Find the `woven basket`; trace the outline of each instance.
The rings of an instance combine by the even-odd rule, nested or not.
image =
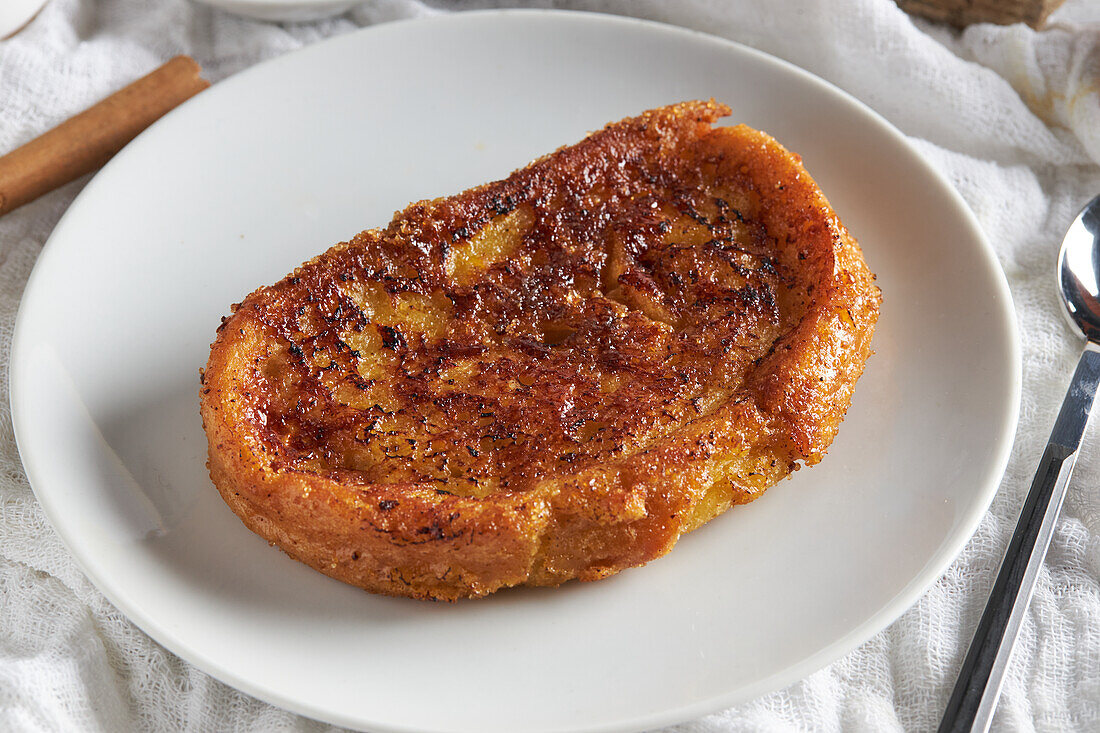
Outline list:
[[[897,0],[897,4],[908,13],[951,24],[960,27],[975,23],[986,22],[1004,25],[1021,22],[1036,28],[1041,27],[1050,13],[1062,4],[1063,0]]]

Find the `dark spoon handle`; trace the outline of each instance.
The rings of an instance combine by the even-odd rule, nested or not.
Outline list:
[[[939,728],[939,733],[984,733],[989,728],[1014,644],[1031,599],[1037,577],[1049,545],[1100,379],[1100,346],[1089,341],[1079,361],[1000,569]]]

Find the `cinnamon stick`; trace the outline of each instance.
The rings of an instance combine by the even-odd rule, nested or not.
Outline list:
[[[0,158],[0,216],[101,166],[139,133],[173,108],[209,86],[209,82],[200,77],[201,67],[189,56],[177,56],[159,68],[49,131]]]

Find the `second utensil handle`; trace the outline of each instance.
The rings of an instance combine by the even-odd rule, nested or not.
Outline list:
[[[1004,678],[1013,646],[1029,604],[1037,578],[1048,548],[1100,379],[1100,346],[1089,341],[1079,361],[1001,567],[939,728],[939,733],[968,733],[988,730]]]

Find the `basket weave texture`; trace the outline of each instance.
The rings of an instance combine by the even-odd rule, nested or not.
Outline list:
[[[897,4],[906,12],[960,27],[976,23],[986,22],[1004,25],[1023,22],[1034,28],[1042,27],[1048,16],[1065,0],[897,0]]]

